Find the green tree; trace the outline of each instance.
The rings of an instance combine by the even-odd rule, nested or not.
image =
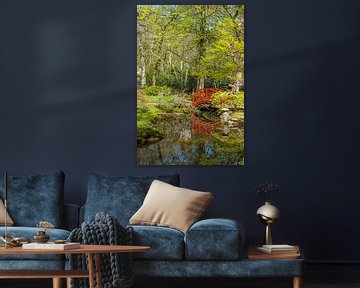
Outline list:
[[[180,91],[189,91],[192,87],[203,88],[206,83],[218,83],[223,82],[232,83],[243,78],[244,64],[244,39],[243,6],[239,5],[138,5],[138,58],[137,62],[138,84],[141,87],[152,85],[168,86]]]

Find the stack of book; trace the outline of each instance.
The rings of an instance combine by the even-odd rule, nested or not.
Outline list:
[[[258,251],[270,254],[297,254],[299,253],[299,249],[298,246],[294,246],[283,244],[279,245],[264,245],[257,247],[257,249]]]
[[[272,245],[252,246],[250,247],[248,253],[248,259],[295,259],[300,257],[300,253],[299,246],[294,246],[282,244],[280,245]]]

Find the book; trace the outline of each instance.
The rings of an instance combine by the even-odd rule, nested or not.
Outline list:
[[[80,243],[71,242],[69,243],[63,243],[59,244],[53,243],[31,243],[23,244],[22,247],[23,249],[34,250],[62,250],[79,249],[80,247]]]
[[[292,251],[288,252],[289,251],[282,251],[278,253],[272,253],[262,252],[257,249],[258,248],[263,247],[261,246],[250,246],[248,250],[248,253],[247,258],[250,260],[263,260],[284,259],[296,259],[301,258],[300,249],[298,245],[294,246],[297,250],[296,252]]]
[[[264,245],[257,247],[257,249],[258,251],[270,254],[279,254],[284,253],[289,254],[293,253],[294,254],[298,254],[299,252],[299,250],[297,246],[294,246],[282,244],[280,245]]]

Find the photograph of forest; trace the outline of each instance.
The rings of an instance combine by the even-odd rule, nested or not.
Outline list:
[[[244,5],[137,5],[137,164],[142,165],[244,165]]]

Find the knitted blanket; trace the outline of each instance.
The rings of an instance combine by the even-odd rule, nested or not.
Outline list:
[[[120,225],[115,218],[103,212],[96,214],[94,222],[88,223],[85,222],[81,224],[81,228],[76,228],[70,233],[69,240],[72,242],[80,242],[81,244],[114,245],[133,245],[133,231],[132,227],[125,228]],[[105,288],[128,288],[134,285],[133,264],[133,257],[132,253],[111,253],[107,254],[101,254],[101,265],[102,287]],[[88,261],[87,255],[79,254],[71,254],[67,256],[70,261],[70,268],[78,270],[86,270]],[[88,279],[73,279],[71,283],[71,288],[89,288]]]

